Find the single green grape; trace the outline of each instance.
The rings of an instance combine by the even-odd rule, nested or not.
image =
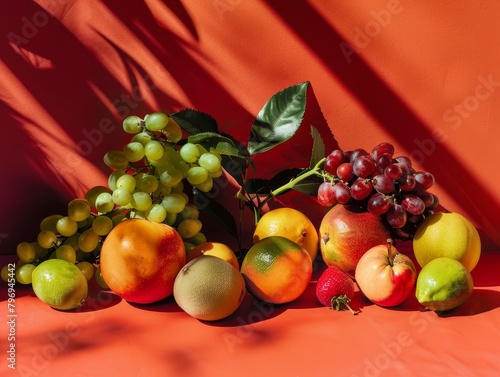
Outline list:
[[[166,218],[167,214],[167,212],[163,206],[159,204],[153,204],[145,213],[147,219],[152,222],[159,223],[163,222]]]
[[[164,154],[164,148],[162,144],[158,141],[156,140],[152,140],[145,145],[144,150],[145,156],[149,159],[153,160],[157,160],[161,159]]]
[[[223,171],[222,166],[221,168],[214,172],[209,172],[209,175],[213,178],[218,178],[222,176],[223,175]]]
[[[144,211],[148,210],[151,206],[152,205],[152,201],[151,197],[148,193],[144,192],[137,191],[132,194],[132,196],[131,205],[136,209],[139,211]]]
[[[122,125],[125,132],[131,134],[136,134],[140,132],[141,132],[142,128],[141,124],[142,120],[140,117],[133,115],[126,117],[123,121]]]
[[[174,185],[171,189],[171,193],[175,193],[179,194],[184,193],[184,182],[181,180],[178,184]]]
[[[74,199],[69,202],[68,207],[68,216],[73,220],[77,222],[85,220],[89,217],[91,210],[90,205],[86,199],[77,198],[79,199]]]
[[[184,241],[183,244],[184,242],[184,248],[185,246],[186,255],[190,251],[195,247],[197,246],[189,242]]]
[[[178,214],[176,213],[167,212],[167,215],[165,220],[163,221],[168,225],[172,226],[175,224],[177,220]]]
[[[99,213],[106,213],[111,212],[114,208],[115,204],[114,202],[111,194],[107,192],[106,192],[99,194],[99,195],[96,199],[95,207]]]
[[[148,132],[143,131],[133,136],[130,141],[133,142],[138,142],[142,144],[144,146],[153,139],[152,135]]]
[[[56,226],[57,232],[61,235],[66,237],[70,237],[78,231],[78,226],[77,222],[72,219],[68,216],[64,216],[57,221]]]
[[[162,197],[171,193],[171,187],[167,186],[166,186],[160,181],[157,189],[153,194],[158,197]]]
[[[149,193],[155,192],[159,185],[159,181],[158,180],[154,175],[148,174],[143,174],[140,178],[138,186],[138,189],[144,192]]]
[[[204,233],[200,232],[199,232],[192,237],[184,240],[184,241],[189,242],[196,245],[199,245],[208,241]]]
[[[64,216],[56,214],[55,214],[54,215],[50,215],[46,217],[41,221],[40,226],[40,231],[45,230],[49,230],[55,233],[57,232],[56,225],[57,221]]]
[[[124,188],[117,188],[113,191],[112,196],[112,198],[115,204],[119,205],[120,206],[124,206],[128,205],[131,201],[132,197],[132,195],[129,191]]]
[[[109,287],[103,278],[100,266],[96,268],[94,274],[94,278],[99,286],[104,289],[109,289]]]
[[[168,154],[164,153],[163,153],[161,157],[158,159],[150,159],[148,156],[148,160],[149,164],[157,168],[156,170],[160,172],[159,175],[162,172],[167,170],[168,165],[170,161]]]
[[[197,188],[201,191],[204,192],[208,192],[212,189],[213,185],[213,179],[209,174],[207,178],[207,179],[201,183],[194,186]]]
[[[219,159],[215,154],[208,152],[201,155],[198,161],[198,165],[201,167],[205,168],[209,173],[214,173],[220,169],[221,167],[221,163]]]
[[[95,207],[95,202],[98,195],[104,192],[112,193],[111,192],[111,191],[108,187],[102,186],[95,186],[88,190],[85,196],[85,198],[88,202],[91,207]]]
[[[135,190],[136,186],[136,180],[133,175],[128,174],[124,174],[117,179],[116,184],[116,188],[121,188],[125,189],[131,193]]]
[[[208,153],[208,151],[203,145],[199,144],[195,144],[199,151],[200,156],[204,154],[204,153]]]
[[[188,239],[193,237],[198,233],[201,231],[202,225],[201,221],[197,219],[187,219],[182,221],[181,221],[177,227],[177,231],[182,238],[184,239]]]
[[[192,185],[198,185],[204,182],[209,177],[208,172],[205,168],[199,166],[195,166],[191,168],[190,168],[186,176],[187,181]]]
[[[168,141],[174,143],[176,143],[182,139],[182,130],[180,126],[178,124],[173,118],[169,117],[167,125],[161,130],[166,136]]]
[[[148,130],[153,131],[159,131],[161,130],[168,124],[169,120],[168,116],[165,114],[160,112],[156,112],[154,113],[148,114],[145,119],[145,125]]]
[[[33,264],[29,263],[27,263],[16,269],[15,275],[16,281],[22,284],[27,285],[32,283],[32,276],[33,270],[37,267]]]
[[[81,270],[85,277],[87,281],[90,281],[92,277],[93,277],[95,272],[95,268],[93,264],[87,261],[82,261],[76,264],[76,266]]]
[[[17,246],[16,251],[18,258],[25,263],[30,263],[36,259],[37,255],[36,249],[35,248],[33,244],[28,242],[20,242]]]
[[[49,249],[53,247],[56,243],[57,241],[57,237],[55,233],[53,231],[49,230],[44,230],[40,231],[37,237],[37,241],[39,245],[43,248]]]
[[[171,213],[176,214],[181,212],[184,208],[187,202],[183,196],[179,194],[169,194],[163,197],[161,205],[165,208],[168,213]]]
[[[10,265],[4,265],[1,270],[0,276],[1,274],[1,279],[5,282],[9,282],[9,281],[11,277],[11,269]]]
[[[188,142],[181,147],[179,151],[180,156],[185,162],[189,163],[193,163],[197,161],[200,156],[200,152],[196,145]]]
[[[133,162],[137,162],[144,158],[145,154],[144,147],[140,142],[130,142],[123,147],[123,153],[128,161]]]
[[[57,259],[60,259],[65,260],[71,263],[76,263],[76,251],[70,245],[64,244],[60,246],[55,250],[55,255]]]
[[[199,209],[192,203],[187,203],[184,208],[180,213],[181,218],[184,219],[198,219],[199,217]]]
[[[110,150],[105,154],[103,159],[105,164],[110,167],[116,169],[124,169],[129,165],[129,161],[123,151],[115,150]]]
[[[79,249],[87,253],[92,252],[97,246],[99,242],[99,237],[96,232],[92,229],[88,229],[81,233],[79,238],[78,241]]]
[[[161,174],[160,179],[163,185],[168,186],[170,187],[175,186],[181,181],[183,177],[182,173],[178,170],[174,168],[171,168]]]
[[[110,189],[111,190],[105,191],[109,193],[110,193],[117,188],[117,182],[120,177],[127,174],[124,169],[117,169],[110,174],[108,178],[108,185]],[[95,204],[94,202],[94,206],[95,208]]]
[[[92,228],[95,233],[99,236],[104,236],[108,234],[113,229],[114,225],[113,226],[113,221],[110,217],[102,215],[97,217],[93,220],[92,224]]]

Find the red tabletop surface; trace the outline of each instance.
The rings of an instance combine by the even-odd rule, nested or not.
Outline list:
[[[134,377],[141,376],[300,376],[496,376],[500,374],[498,363],[498,345],[500,341],[500,280],[497,273],[500,267],[500,257],[495,252],[484,252],[478,265],[472,272],[475,284],[471,298],[459,308],[442,315],[423,309],[412,295],[404,304],[394,308],[384,308],[371,304],[357,291],[351,305],[361,313],[353,315],[348,311],[335,311],[321,305],[315,297],[315,279],[325,266],[318,262],[313,279],[306,291],[300,298],[288,304],[274,305],[258,301],[248,293],[236,312],[226,319],[213,322],[200,321],[183,312],[171,297],[155,304],[139,305],[124,301],[92,284],[86,305],[73,312],[62,312],[50,308],[36,298],[29,287],[16,286],[15,317],[3,316],[2,335],[7,333],[6,321],[15,318],[16,353],[16,370],[1,374],[8,376],[65,376],[92,377],[113,375]],[[6,293],[2,293],[2,312],[6,313]],[[5,358],[2,363],[2,370],[7,371]],[[5,334],[1,346],[5,349],[6,340]]]
[[[205,2],[169,1],[134,1],[22,0],[0,4],[0,99],[2,180],[1,185],[0,252],[2,265],[14,260],[16,244],[35,239],[40,221],[47,215],[65,212],[68,201],[81,196],[93,186],[106,184],[109,171],[101,159],[106,151],[120,148],[131,137],[122,131],[121,120],[128,115],[144,116],[153,111],[175,112],[190,107],[214,116],[220,129],[245,143],[257,113],[273,94],[289,86],[306,81],[310,82],[305,118],[300,133],[268,155],[255,158],[259,175],[268,177],[287,166],[307,167],[312,144],[309,125],[319,128],[329,153],[334,147],[370,149],[382,141],[392,142],[398,154],[411,156],[417,169],[432,171],[437,181],[431,191],[439,197],[444,210],[459,212],[471,220],[480,233],[483,252],[479,263],[472,273],[476,287],[469,302],[443,316],[422,309],[413,297],[400,307],[389,309],[371,304],[358,292],[353,303],[362,312],[355,316],[321,307],[314,297],[315,280],[325,266],[318,259],[312,283],[302,297],[286,305],[263,304],[248,294],[240,308],[229,318],[211,323],[198,321],[180,310],[172,298],[147,306],[132,305],[92,285],[86,305],[73,313],[52,310],[34,297],[30,287],[15,285],[15,312],[9,314],[6,285],[0,287],[1,376],[260,376],[497,376],[500,338],[500,209],[498,151],[500,136],[500,34],[498,30],[499,2],[495,0],[428,3],[396,0],[290,2],[221,0]],[[288,194],[271,206],[288,205],[304,211],[317,226],[324,212],[311,198]],[[216,197],[238,218],[237,188],[230,182]],[[204,230],[210,239],[236,244],[213,223],[205,222]],[[253,217],[247,212],[241,242],[249,246]],[[15,332],[15,370],[9,370],[10,330]]]

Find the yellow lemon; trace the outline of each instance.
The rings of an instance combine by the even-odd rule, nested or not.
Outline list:
[[[436,212],[425,219],[419,226],[415,234],[413,241],[413,246],[415,257],[420,266],[423,267],[433,259],[441,257],[448,257],[460,261],[470,272],[476,266],[479,260],[481,252],[481,241],[477,230],[471,222],[461,214],[455,213]]]

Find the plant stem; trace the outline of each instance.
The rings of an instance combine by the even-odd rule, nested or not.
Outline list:
[[[317,162],[317,163],[314,167],[314,168],[307,172],[303,174],[298,176],[286,184],[275,190],[271,191],[270,195],[273,197],[277,196],[288,190],[293,188],[296,184],[309,177],[313,175],[317,175],[320,173],[318,173],[326,158],[324,158]]]

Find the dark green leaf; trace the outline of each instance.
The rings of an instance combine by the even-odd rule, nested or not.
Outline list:
[[[240,186],[244,185],[243,184],[244,179],[246,172],[248,162],[253,166],[253,161],[249,158],[245,158],[247,159],[226,155],[222,155],[222,165],[223,169],[237,181]]]
[[[319,161],[325,157],[325,146],[320,134],[318,130],[313,126],[311,126],[311,134],[313,138],[313,145],[310,164],[310,168],[313,168]]]
[[[184,109],[171,115],[172,118],[187,132],[192,135],[202,132],[213,132],[218,133],[218,128],[217,123],[214,118],[207,114],[196,110],[190,109]]]
[[[305,82],[287,88],[273,95],[260,111],[252,127],[248,145],[248,150],[251,155],[264,152],[284,142],[289,139],[294,135],[301,124],[304,114],[306,105],[306,92],[309,83]]]
[[[313,196],[317,195],[318,190],[319,186],[323,181],[324,180],[320,177],[316,176],[312,176],[294,185],[293,189],[307,195],[311,195]]]
[[[236,238],[238,237],[237,232],[237,228],[236,221],[227,209],[219,203],[215,201],[210,197],[206,194],[198,190],[193,196],[192,201],[200,211],[206,214],[215,220],[233,236]]]
[[[245,189],[247,193],[252,194],[266,195],[275,190],[288,183],[289,182],[302,172],[303,169],[297,168],[292,168],[283,170],[278,173],[270,179],[259,179],[259,178],[248,180],[245,184]]]

